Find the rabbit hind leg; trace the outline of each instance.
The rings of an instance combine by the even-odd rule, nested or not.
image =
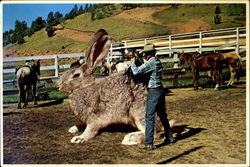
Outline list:
[[[122,142],[123,145],[131,145],[142,144],[144,141],[145,136],[144,138],[144,132],[142,131],[135,131],[137,132],[133,132],[126,135],[125,136]]]
[[[123,145],[129,145],[142,144],[144,142],[145,130],[145,122],[141,119],[143,118],[136,116],[138,117],[134,117],[136,128],[140,131],[133,132],[126,135],[125,136],[122,142]]]

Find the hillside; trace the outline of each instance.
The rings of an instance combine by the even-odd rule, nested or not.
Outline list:
[[[140,7],[128,10],[121,10],[121,8],[117,8],[117,12],[113,16],[98,20],[92,21],[90,13],[80,15],[71,20],[68,20],[63,24],[64,28],[56,31],[56,35],[51,38],[47,37],[45,30],[43,29],[29,37],[25,37],[25,43],[21,45],[12,45],[4,49],[4,56],[20,56],[37,55],[61,53],[83,52],[92,36],[98,29],[103,28],[117,41],[140,38],[163,35],[181,33],[191,32],[214,29],[244,26],[246,25],[246,19],[244,14],[235,14],[228,11],[235,10],[239,11],[239,9],[230,8],[231,6],[227,4],[214,5],[212,4],[184,4],[180,5],[165,5],[158,7]],[[221,24],[214,24],[215,9],[218,5],[221,11],[219,14],[221,18]]]

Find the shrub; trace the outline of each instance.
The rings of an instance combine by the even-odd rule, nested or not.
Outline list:
[[[55,35],[55,33],[54,35],[55,29],[53,27],[49,26],[50,27],[46,27],[46,29],[48,37],[51,37]]]
[[[220,17],[217,13],[216,16],[214,18],[214,23],[216,24],[220,24],[221,22],[221,15]]]
[[[246,5],[242,4],[230,4],[227,9],[227,12],[229,16],[234,16],[245,15],[246,13]]]
[[[222,13],[220,7],[218,6],[216,6],[215,10],[215,14],[219,14]]]

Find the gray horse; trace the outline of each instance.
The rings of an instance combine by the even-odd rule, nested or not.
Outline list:
[[[19,92],[19,97],[18,104],[17,108],[19,109],[23,107],[21,107],[21,102],[23,102],[24,103],[23,108],[25,108],[27,107],[28,103],[28,92],[32,87],[33,85],[33,90],[32,94],[33,96],[34,104],[37,105],[36,99],[35,94],[36,96],[36,86],[38,79],[38,75],[40,75],[40,60],[35,61],[33,59],[30,65],[27,65],[18,69],[16,73],[17,84]]]

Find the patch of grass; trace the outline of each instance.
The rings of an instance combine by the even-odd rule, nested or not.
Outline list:
[[[55,89],[55,83],[38,83],[37,86],[37,92],[38,100],[53,100],[65,98],[68,98],[68,94],[58,91],[60,90]],[[18,101],[18,95],[16,94],[14,95],[7,95],[3,96],[3,102],[4,104],[11,103],[17,103]],[[2,90],[6,91],[17,90],[17,87],[13,86],[7,86],[2,88],[4,89]],[[47,91],[44,91],[45,90]]]
[[[14,75],[16,74],[13,73],[9,74],[4,74],[3,76],[3,80],[14,80],[16,76]]]
[[[68,98],[68,94],[64,93],[61,92],[57,90],[52,90],[54,91],[50,91],[49,94],[49,98],[51,99],[55,99]]]
[[[3,104],[13,103],[17,103],[18,101],[18,95],[9,95],[7,96],[3,96]]]
[[[185,22],[189,21],[193,19],[202,20],[213,26],[213,29],[226,28],[237,27],[246,25],[246,17],[244,14],[239,16],[235,16],[230,14],[229,9],[230,11],[230,5],[228,4],[181,4],[183,5],[174,6],[170,8],[155,14],[154,15],[155,18],[165,23]],[[215,9],[218,5],[221,10],[220,17],[221,15],[221,24],[214,24]]]
[[[168,34],[170,32],[163,26],[154,24],[125,19],[116,19],[111,17],[98,20],[92,21],[90,17],[91,17],[90,14],[84,14],[79,16],[72,20],[70,20],[65,23],[65,27],[70,28],[76,29],[84,31],[92,31],[96,32],[97,31],[101,28],[105,29],[115,40],[132,39],[138,38],[147,37],[158,35]]]
[[[38,89],[37,98],[38,96],[38,101],[41,100],[50,100],[63,99],[68,98],[68,94],[63,93],[57,90],[53,90],[46,92],[39,92],[39,91]],[[13,103],[17,103],[18,101],[18,94],[14,94],[16,95],[7,95],[3,96],[3,104]],[[31,99],[29,95],[29,97],[29,102]]]
[[[35,51],[35,50],[40,51],[44,51],[51,50],[49,51],[58,50],[62,50],[63,45],[64,46],[66,50],[73,50],[86,48],[87,44],[88,43],[74,41],[74,40],[66,38],[59,36],[48,37],[46,33],[43,28],[43,30],[39,31],[35,33],[30,37],[25,37],[25,43],[20,45],[15,45],[15,47],[17,50],[26,51]]]

